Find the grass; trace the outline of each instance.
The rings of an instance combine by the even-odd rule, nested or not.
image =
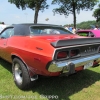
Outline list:
[[[72,75],[68,77],[55,77],[45,78],[41,78],[38,80],[37,81],[31,89],[27,91],[23,91],[17,88],[13,81],[13,79],[11,71],[11,64],[8,63],[1,59],[0,60],[0,99],[3,100],[37,100],[100,100],[100,67],[91,68],[80,72],[76,74]],[[51,98],[49,97],[52,96]]]

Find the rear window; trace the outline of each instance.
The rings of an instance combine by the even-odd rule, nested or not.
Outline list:
[[[46,35],[57,34],[74,34],[69,31],[61,27],[57,27],[45,26],[32,26],[31,25],[30,30],[31,35],[41,35],[48,34]]]

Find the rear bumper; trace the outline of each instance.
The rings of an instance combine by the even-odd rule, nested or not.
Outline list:
[[[82,66],[83,66],[84,69],[84,65],[88,64],[90,62],[94,62],[94,61],[98,63],[99,61],[100,63],[100,54],[96,54],[96,55],[89,56],[87,57],[74,59],[63,61],[56,62],[54,61],[48,66],[47,70],[50,72],[58,72],[62,71],[64,73],[69,73],[70,74],[75,73],[75,68]],[[92,67],[91,65],[90,67]]]

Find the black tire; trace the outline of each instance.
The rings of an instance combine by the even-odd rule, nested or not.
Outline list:
[[[13,59],[12,69],[14,80],[15,83],[17,87],[21,89],[22,90],[26,90],[30,88],[31,81],[30,78],[28,71],[25,65],[20,59],[16,58]]]

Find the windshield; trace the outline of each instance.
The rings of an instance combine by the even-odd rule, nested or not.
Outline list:
[[[47,26],[32,26],[31,25],[30,30],[31,35],[41,35],[48,34],[46,35],[57,34],[73,34],[71,32],[61,27],[57,27]]]

